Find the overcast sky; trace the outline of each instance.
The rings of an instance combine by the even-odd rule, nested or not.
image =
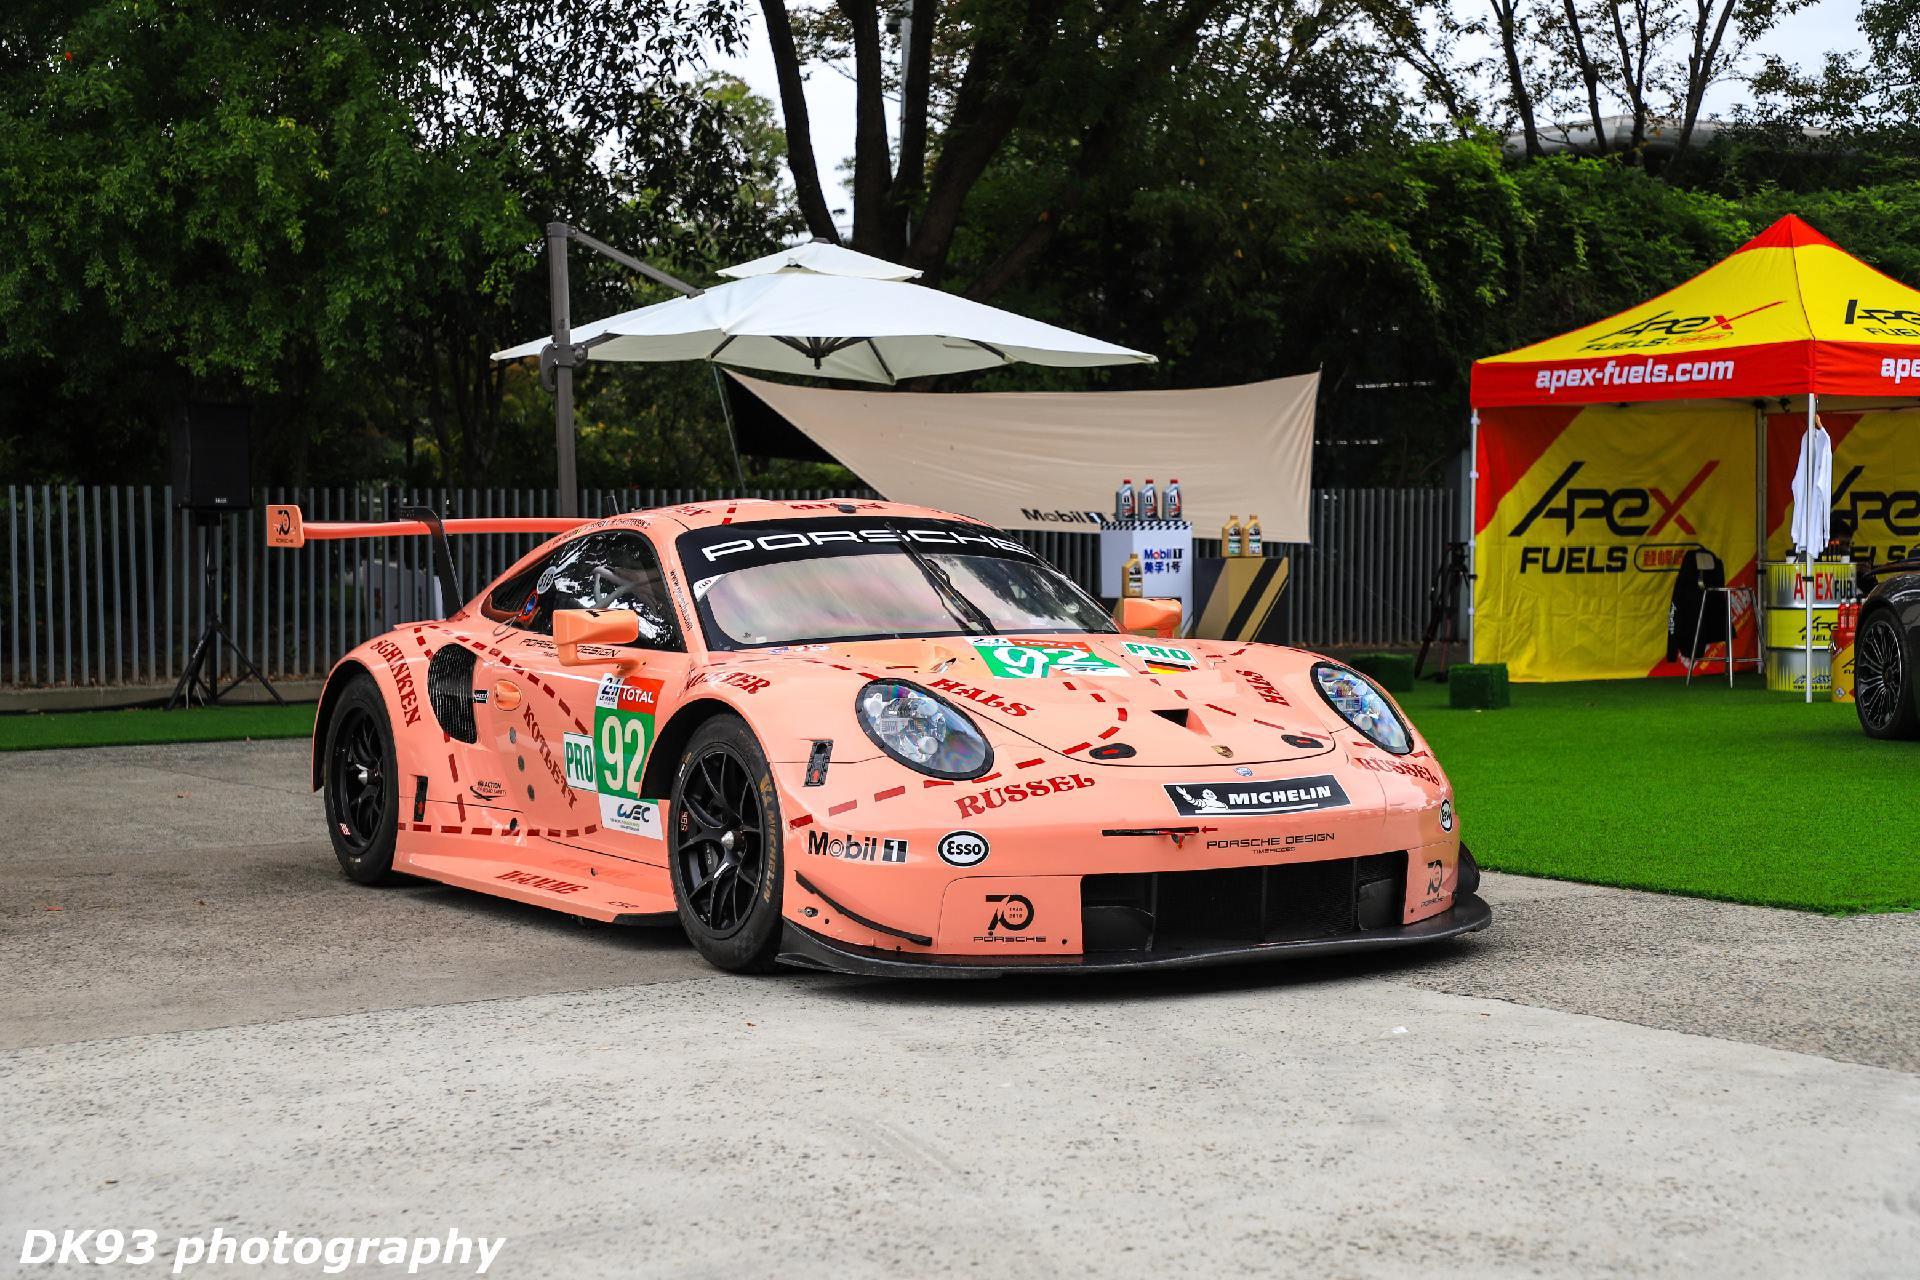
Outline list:
[[[851,152],[854,123],[854,89],[851,79],[828,67],[814,67],[807,88],[814,146],[838,221],[850,218],[850,197],[837,167]],[[1809,8],[1787,18],[1757,46],[1760,52],[1778,54],[1810,68],[1817,65],[1826,51],[1836,49],[1860,50],[1864,44],[1857,25],[1858,0],[1818,0]],[[768,53],[758,4],[749,8],[750,44],[745,56],[716,59],[715,66],[739,76],[757,93],[777,103],[778,91],[773,61]],[[1746,98],[1744,84],[1724,81],[1709,94],[1706,106],[1709,114],[1728,114]],[[897,109],[889,108],[889,129],[894,127]]]

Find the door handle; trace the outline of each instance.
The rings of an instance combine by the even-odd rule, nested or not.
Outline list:
[[[522,696],[519,686],[510,681],[502,679],[495,682],[493,689],[494,705],[505,710],[513,710],[521,704]]]

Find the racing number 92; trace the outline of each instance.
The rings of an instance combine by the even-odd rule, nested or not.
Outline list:
[[[638,797],[642,773],[650,744],[652,716],[603,713],[599,727],[598,750],[601,768],[599,789],[603,792]]]

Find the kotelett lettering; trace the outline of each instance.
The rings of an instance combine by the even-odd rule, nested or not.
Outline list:
[[[1188,784],[1162,784],[1176,811],[1183,816],[1205,816],[1231,814],[1259,815],[1304,812],[1347,806],[1351,802],[1339,782],[1331,775],[1245,783],[1219,782]]]
[[[1538,523],[1570,536],[1584,524],[1599,523],[1607,536],[1630,539],[1697,535],[1697,530],[1683,511],[1720,464],[1711,458],[1671,497],[1659,486],[1575,486],[1571,483],[1587,464],[1582,459],[1571,462],[1509,532],[1509,537],[1522,538]],[[1645,572],[1673,572],[1693,543],[1644,543],[1640,546],[1531,544],[1521,548],[1520,573],[1559,574],[1618,574],[1633,568]]]
[[[824,832],[816,831],[808,833],[808,855],[829,857],[852,861],[875,862],[900,864],[908,861],[909,842],[905,839],[876,837],[834,836]]]

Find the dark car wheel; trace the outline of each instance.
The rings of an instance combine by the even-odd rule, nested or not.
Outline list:
[[[1915,671],[1896,615],[1883,611],[1873,615],[1862,625],[1855,642],[1854,658],[1856,710],[1863,730],[1868,736],[1883,739],[1910,739],[1920,735],[1920,716],[1916,715],[1914,689]]]
[[[737,972],[762,972],[772,969],[781,933],[782,863],[781,823],[774,784],[764,754],[751,731],[739,718],[723,714],[705,723],[693,736],[677,770],[671,794],[670,866],[678,914],[699,954],[720,969]]]
[[[397,881],[392,866],[397,834],[398,776],[392,734],[382,696],[370,676],[355,675],[335,705],[323,739],[323,790],[330,838],[344,873],[359,883],[371,885]]]

